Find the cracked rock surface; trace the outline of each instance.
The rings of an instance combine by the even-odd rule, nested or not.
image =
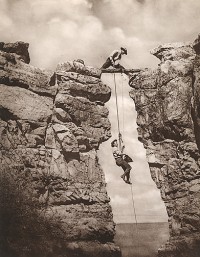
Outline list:
[[[134,100],[136,108],[139,139],[143,144],[146,149],[146,154],[149,165],[152,178],[160,190],[161,196],[166,206],[169,223],[170,237],[168,242],[158,252],[160,257],[197,257],[200,253],[200,111],[200,86],[200,63],[199,48],[200,50],[199,38],[192,44],[185,44],[181,43],[167,44],[160,46],[151,52],[161,60],[157,69],[153,70],[146,69],[142,71],[134,78],[130,79],[130,85],[132,88],[130,95]]]
[[[111,135],[107,109],[103,104],[110,99],[110,89],[100,81],[101,72],[97,69],[85,66],[81,60],[59,64],[55,72],[47,71],[29,65],[28,43],[18,42],[13,44],[0,43],[0,132],[1,192],[0,201],[1,219],[0,230],[1,243],[0,255],[10,257],[18,256],[23,257],[70,257],[77,256],[86,257],[99,256],[110,257],[121,256],[119,248],[113,242],[115,232],[111,207],[109,203],[110,199],[107,194],[104,174],[99,164],[97,153],[100,144],[109,139]]]

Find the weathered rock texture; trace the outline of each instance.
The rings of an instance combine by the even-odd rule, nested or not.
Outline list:
[[[0,233],[1,243],[0,256],[13,257],[59,257],[120,256],[120,250],[112,241],[115,233],[112,212],[105,186],[104,174],[98,162],[97,151],[99,145],[110,137],[110,124],[108,118],[108,111],[104,104],[110,97],[110,89],[100,81],[100,70],[85,66],[80,60],[57,65],[56,74],[33,67],[29,63],[28,45],[21,42],[13,44],[0,43],[0,147],[1,175],[0,210],[1,216]]]
[[[195,257],[200,256],[200,150],[200,68],[200,44],[198,38],[194,44],[167,44],[160,46],[151,52],[161,60],[157,69],[153,70],[146,69],[140,72],[137,76],[130,79],[130,85],[133,89],[129,92],[135,103],[137,114],[137,119],[139,138],[143,143],[145,148],[152,178],[160,190],[162,199],[165,203],[169,218],[170,238],[168,243],[159,250],[159,257]]]

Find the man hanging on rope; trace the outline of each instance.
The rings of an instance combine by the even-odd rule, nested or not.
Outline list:
[[[131,184],[130,179],[130,172],[132,168],[129,164],[128,162],[131,162],[132,160],[129,156],[123,153],[125,146],[123,145],[122,147],[118,147],[118,144],[117,139],[116,139],[111,142],[111,146],[113,151],[113,155],[115,159],[117,165],[121,167],[124,171],[124,173],[121,177],[126,183]],[[121,135],[122,134],[119,134],[119,140],[121,140],[122,142]],[[129,160],[126,160],[126,158],[129,158]]]
[[[120,59],[121,61],[122,55],[126,54],[127,56],[127,49],[123,47],[121,47],[120,50],[114,50],[107,59],[106,61],[101,68],[102,69],[106,69],[110,67],[111,66],[115,68],[117,68],[122,70],[126,69],[121,65],[119,63]]]

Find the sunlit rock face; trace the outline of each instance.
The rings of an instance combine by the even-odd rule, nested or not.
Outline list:
[[[161,61],[157,69],[153,70],[146,69],[142,71],[135,77],[130,78],[130,85],[132,88],[130,95],[134,100],[136,108],[139,139],[143,144],[146,149],[146,154],[149,165],[152,178],[160,190],[161,196],[165,203],[169,219],[170,238],[166,245],[159,249],[159,257],[195,257],[200,256],[200,188],[200,107],[200,59],[199,52],[200,46],[198,38],[194,44],[183,44],[179,43],[162,45],[152,51],[152,54],[159,58]]]
[[[0,146],[1,176],[0,209],[1,217],[0,232],[1,242],[0,256],[13,257],[58,257],[121,256],[119,248],[112,242],[115,234],[112,212],[105,186],[104,174],[98,162],[97,151],[100,144],[110,138],[110,123],[108,119],[108,111],[104,104],[110,97],[110,89],[100,81],[100,70],[85,66],[81,60],[59,64],[55,72],[41,70],[29,65],[28,45],[21,42],[13,44],[0,44],[0,127],[1,139]]]

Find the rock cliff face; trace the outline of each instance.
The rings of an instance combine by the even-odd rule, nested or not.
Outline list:
[[[200,37],[192,44],[167,44],[160,46],[152,51],[152,54],[159,58],[161,61],[157,69],[153,70],[146,69],[140,72],[137,76],[130,79],[130,85],[133,89],[131,90],[130,95],[134,100],[136,108],[139,139],[143,144],[146,149],[146,153],[152,178],[160,190],[162,199],[165,203],[169,218],[170,238],[166,245],[159,249],[159,257],[195,257],[200,256],[200,150],[200,68]]]
[[[108,111],[104,104],[110,97],[110,89],[100,81],[100,70],[85,66],[81,60],[59,64],[56,69],[56,73],[39,69],[29,65],[28,44],[18,42],[14,44],[0,43],[0,157],[1,164],[0,197],[1,222],[0,226],[1,248],[0,256],[13,257],[42,257],[105,256],[120,256],[120,250],[113,242],[114,232],[114,225],[112,217],[112,212],[105,186],[104,174],[98,162],[97,151],[99,145],[110,137],[110,124],[108,118]]]

